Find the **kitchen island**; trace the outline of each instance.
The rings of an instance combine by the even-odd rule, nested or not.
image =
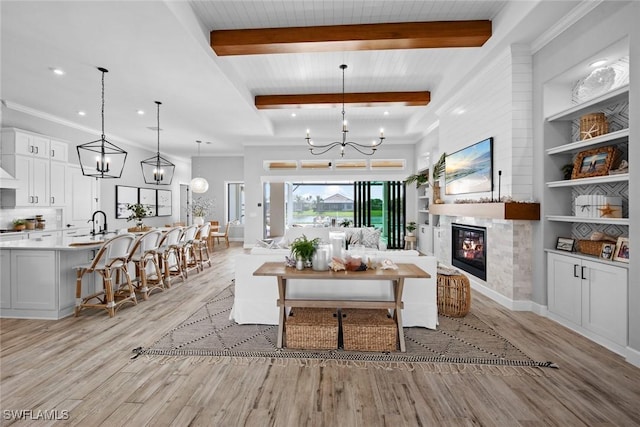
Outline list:
[[[75,306],[76,278],[75,267],[90,262],[105,239],[115,235],[107,235],[78,237],[57,235],[49,237],[0,242],[0,318],[59,319],[73,314]],[[83,283],[83,294],[95,291],[95,283],[87,277]]]

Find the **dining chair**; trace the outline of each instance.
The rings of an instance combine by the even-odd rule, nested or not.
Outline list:
[[[131,247],[136,238],[133,234],[120,234],[104,242],[91,262],[87,264],[76,266],[76,298],[75,317],[79,316],[80,312],[83,308],[99,308],[107,310],[110,317],[114,317],[116,310],[125,303],[130,303],[137,305],[135,290],[128,271],[128,260]],[[95,274],[101,278],[102,289],[98,290],[98,282],[96,281],[93,292],[83,296],[83,278],[89,274]]]
[[[211,264],[209,248],[209,238],[211,226],[210,222],[205,222],[199,229],[196,235],[195,246],[195,251],[196,251],[201,270],[204,270],[204,264],[207,262],[210,268],[212,264]]]
[[[200,271],[200,265],[199,267],[195,246],[196,234],[200,226],[196,225],[192,225],[183,229],[182,235],[177,245],[180,255],[181,266],[185,279],[188,278],[188,274],[189,270],[193,270]]]
[[[208,238],[209,246],[210,250],[214,245],[214,239],[211,235],[211,233],[215,233],[220,231],[219,228],[220,228],[219,221],[215,220],[209,221],[211,225]]]
[[[164,286],[169,289],[172,281],[171,277],[178,277],[185,278],[184,274],[182,270],[181,257],[179,245],[183,231],[183,227],[178,226],[171,228],[163,234],[158,244],[158,248],[155,251],[159,261],[161,270],[164,278]]]
[[[225,229],[224,233],[220,232],[214,232],[210,233],[211,238],[217,240],[218,244],[220,243],[220,238],[224,238],[226,243],[226,246],[228,249],[229,245],[229,238],[228,236],[229,228],[231,224],[232,223],[228,222],[225,227]]]
[[[134,242],[130,251],[130,256],[129,260],[131,264],[129,269],[129,273],[135,288],[142,293],[144,300],[148,299],[151,292],[155,290],[164,291],[165,287],[162,273],[161,272],[157,249],[164,234],[159,230],[151,230],[139,236]]]

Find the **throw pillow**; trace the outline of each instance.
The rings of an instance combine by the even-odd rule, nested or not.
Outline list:
[[[361,235],[359,243],[368,248],[378,248],[381,232],[382,231],[373,227],[363,227],[361,230]]]

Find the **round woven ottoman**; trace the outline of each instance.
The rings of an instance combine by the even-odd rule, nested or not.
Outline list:
[[[469,279],[464,274],[447,275],[441,274],[437,274],[437,295],[438,313],[444,315],[452,317],[463,317],[469,312],[471,303],[471,292]]]

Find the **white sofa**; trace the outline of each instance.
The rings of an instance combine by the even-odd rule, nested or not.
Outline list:
[[[279,311],[276,303],[278,296],[276,277],[263,277],[253,276],[253,272],[265,262],[284,262],[289,249],[281,249],[253,248],[250,254],[243,254],[235,256],[235,294],[234,303],[230,318],[240,324],[264,324],[277,325]],[[431,256],[422,256],[416,251],[382,251],[372,250],[366,255],[376,259],[389,259],[396,263],[414,263],[432,276],[428,279],[406,279],[403,294],[404,309],[402,313],[403,323],[406,327],[416,326],[435,329],[438,323],[436,293],[436,258]],[[316,280],[288,280],[287,297],[294,298],[319,299],[341,297],[355,299],[392,299],[392,291],[390,281],[350,281],[334,280],[323,282]]]

